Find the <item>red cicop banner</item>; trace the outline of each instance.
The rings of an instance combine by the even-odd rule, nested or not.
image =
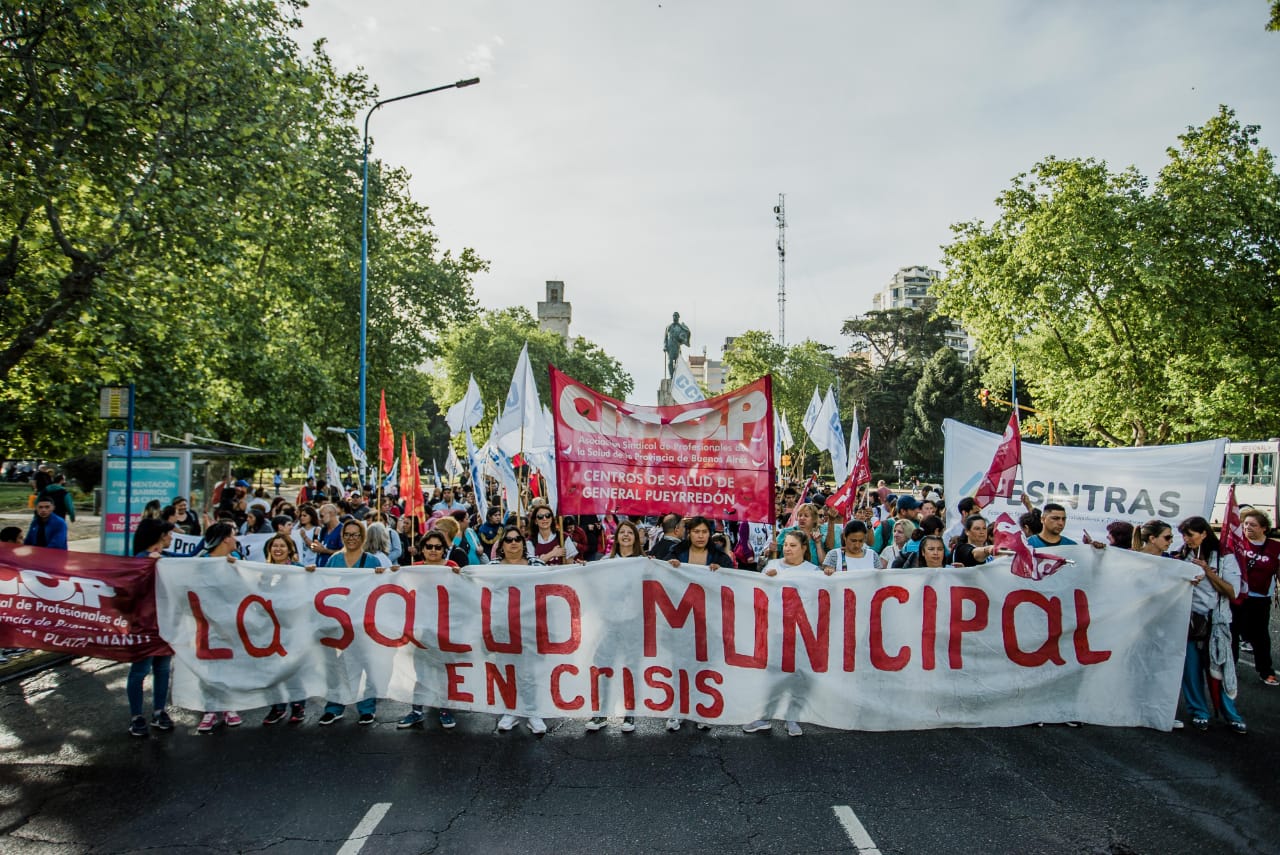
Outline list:
[[[550,371],[560,512],[566,514],[599,513],[655,514],[670,511],[719,519],[766,521],[773,513],[773,432],[771,378],[766,376],[724,395],[691,404],[659,407],[628,404],[598,393],[551,366]]]
[[[50,650],[102,658],[129,661],[146,656],[172,653],[158,633],[155,598],[155,560],[130,558],[36,547],[0,545],[0,646]]]

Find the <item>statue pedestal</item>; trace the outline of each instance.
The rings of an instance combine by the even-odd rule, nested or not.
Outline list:
[[[658,391],[658,406],[672,406],[676,403],[670,391],[671,383],[671,379],[662,379]]]

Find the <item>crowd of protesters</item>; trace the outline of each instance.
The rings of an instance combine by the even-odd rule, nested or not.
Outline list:
[[[203,537],[198,555],[238,559],[236,536],[270,534],[263,555],[269,563],[387,572],[405,566],[446,566],[456,571],[469,565],[550,566],[641,556],[711,569],[736,568],[771,576],[907,568],[976,567],[997,559],[993,524],[967,496],[956,505],[960,524],[947,532],[941,488],[924,486],[895,495],[883,482],[861,493],[848,520],[830,506],[831,488],[815,481],[787,483],[778,490],[772,524],[685,516],[677,511],[642,519],[615,514],[577,518],[557,515],[544,498],[524,497],[524,515],[503,508],[494,494],[481,516],[471,484],[440,487],[425,497],[426,523],[404,515],[404,502],[371,488],[345,490],[310,477],[292,502],[281,494],[278,482],[274,496],[228,476],[215,486],[202,518],[184,496],[148,506],[134,535],[133,553],[157,557],[167,552],[173,532]],[[1098,548],[1123,548],[1190,562],[1197,568],[1182,685],[1183,709],[1195,729],[1206,730],[1216,711],[1237,734],[1248,729],[1235,703],[1240,649],[1252,650],[1256,673],[1265,686],[1279,686],[1271,658],[1269,620],[1280,564],[1280,542],[1266,537],[1273,523],[1264,512],[1246,506],[1240,512],[1246,546],[1236,554],[1223,550],[1210,524],[1198,515],[1174,522],[1154,520],[1137,527],[1119,519],[1106,526],[1106,538],[1085,540]],[[149,657],[132,664],[127,683],[132,735],[174,727],[165,710],[171,657]],[[66,516],[75,512],[60,475],[43,484],[24,543],[66,549]],[[1064,534],[1068,508],[1054,501],[1037,508],[1024,496],[1025,511],[1017,520],[1032,549],[1075,545]],[[261,724],[302,723],[306,718],[306,698],[271,706]],[[205,711],[197,730],[202,733],[242,723],[235,711]],[[345,705],[328,701],[317,723],[330,726],[345,717]],[[421,727],[426,719],[426,709],[416,704],[398,723],[399,728]],[[358,724],[376,721],[376,698],[355,704]],[[144,716],[143,684],[149,674],[154,684],[151,718]],[[520,720],[510,713],[499,718],[498,730],[511,731]],[[769,731],[772,723],[761,719],[743,726],[746,732]],[[450,709],[436,711],[442,728],[457,723]],[[548,730],[542,718],[530,717],[526,724],[537,735]],[[598,715],[586,723],[588,731],[607,727],[609,719]],[[17,541],[23,532],[15,527],[0,533],[0,540]],[[784,723],[791,736],[803,734],[797,721]],[[633,715],[621,722],[623,732],[636,729]],[[1181,535],[1181,547],[1172,551],[1174,526]],[[679,730],[682,720],[670,717],[666,729]]]

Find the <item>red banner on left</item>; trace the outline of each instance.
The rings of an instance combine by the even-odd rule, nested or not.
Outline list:
[[[158,632],[155,601],[155,560],[135,559],[35,547],[0,545],[0,646],[40,649],[125,661],[153,655],[169,655],[171,651]]]

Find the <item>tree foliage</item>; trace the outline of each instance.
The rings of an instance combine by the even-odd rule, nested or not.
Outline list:
[[[434,395],[444,410],[464,397],[470,376],[474,376],[485,406],[485,416],[476,431],[478,443],[485,436],[497,415],[497,409],[506,398],[521,349],[528,343],[530,363],[541,403],[551,406],[548,365],[553,365],[573,378],[611,397],[624,400],[634,389],[633,380],[617,361],[597,345],[581,337],[574,337],[568,343],[554,332],[541,329],[531,313],[523,306],[483,312],[452,331],[444,343],[433,382]]]
[[[900,439],[900,450],[906,459],[930,473],[940,473],[942,469],[944,442],[941,427],[944,418],[963,420],[963,415],[970,407],[966,398],[972,385],[967,382],[969,376],[957,353],[949,347],[943,346],[925,363],[905,408],[902,433]]]
[[[1114,445],[1184,441],[1226,434],[1243,438],[1269,435],[1280,416],[1280,364],[1272,344],[1280,333],[1276,299],[1280,276],[1280,184],[1270,152],[1259,145],[1256,126],[1242,126],[1225,106],[1203,126],[1186,130],[1154,184],[1132,167],[1116,173],[1097,160],[1046,158],[997,197],[1001,215],[991,226],[977,220],[952,226],[957,239],[945,249],[948,273],[938,289],[940,310],[959,319],[978,339],[1002,371],[1014,361],[1038,405],[1067,431],[1079,431]]]
[[[5,141],[0,157],[7,192],[0,196],[0,443],[0,452],[62,457],[101,443],[106,426],[94,418],[98,386],[137,382],[140,428],[280,447],[294,456],[301,422],[354,426],[358,411],[360,158],[357,116],[376,96],[362,75],[335,73],[320,44],[305,56],[293,39],[299,3],[239,0],[110,4],[45,1],[0,9],[0,125]],[[470,249],[454,257],[437,249],[427,209],[409,197],[406,174],[373,161],[370,168],[369,389],[374,414],[378,389],[385,387],[396,425],[427,430],[431,411],[422,364],[435,354],[438,333],[472,315],[471,278],[485,267]]]

